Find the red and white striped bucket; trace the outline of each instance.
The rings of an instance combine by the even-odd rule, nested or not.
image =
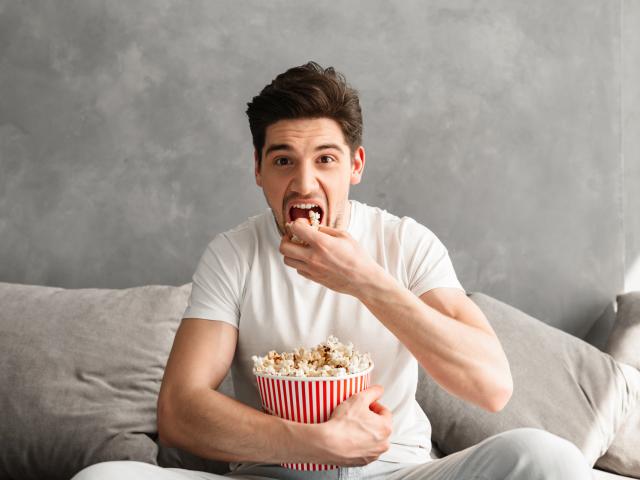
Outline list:
[[[352,395],[370,387],[370,376],[373,364],[367,370],[354,374],[338,377],[303,377],[283,376],[255,373],[263,409],[267,413],[285,419],[302,423],[320,423],[328,420],[336,406]],[[305,463],[282,463],[284,467],[296,470],[314,471],[336,469],[336,465]]]

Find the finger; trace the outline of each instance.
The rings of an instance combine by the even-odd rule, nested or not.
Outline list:
[[[374,401],[369,407],[370,410],[379,415],[391,418],[392,417],[392,413],[391,412],[388,408],[376,401]]]
[[[280,253],[284,256],[303,261],[307,260],[309,253],[308,247],[298,244],[294,242],[290,239],[286,237],[282,237],[281,243],[279,249]]]
[[[297,236],[301,240],[309,244],[313,244],[316,242],[318,231],[310,226],[306,220],[302,219],[297,219],[290,227],[291,232]]]
[[[305,242],[300,238],[295,235],[292,229],[293,224],[296,222],[301,222],[305,225],[309,223],[303,219],[297,219],[293,222],[289,222],[285,224],[285,232],[282,236],[281,241],[287,241],[292,243],[295,245],[301,246],[307,248],[309,247],[309,243]]]
[[[289,257],[285,256],[284,259],[284,263],[289,266],[297,270],[300,269],[305,269],[307,265],[304,261],[299,260]]]
[[[384,389],[381,385],[375,384],[366,389],[359,392],[356,396],[358,400],[370,405],[375,401],[383,395]]]
[[[309,273],[302,269],[297,269],[297,273],[302,276],[308,279],[313,280],[315,281],[314,277]]]
[[[327,234],[334,237],[339,237],[344,236],[345,232],[341,230],[326,226],[320,226],[318,231],[322,233]]]

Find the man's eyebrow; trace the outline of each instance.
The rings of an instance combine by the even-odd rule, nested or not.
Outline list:
[[[293,149],[289,144],[284,143],[280,144],[275,144],[271,145],[266,149],[264,154],[265,156],[274,151],[292,151]],[[316,147],[315,150],[318,151],[328,149],[335,149],[343,153],[344,153],[343,149],[337,144],[329,143],[331,144],[323,144]]]
[[[274,151],[280,150],[291,151],[292,149],[291,145],[285,144],[274,144],[272,145],[271,145],[266,149],[264,154],[265,156]]]
[[[316,147],[316,151],[328,149],[335,149],[341,152],[342,153],[344,153],[342,148],[339,145],[335,144],[324,144]]]

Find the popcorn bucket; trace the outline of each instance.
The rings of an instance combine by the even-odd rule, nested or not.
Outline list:
[[[373,364],[367,369],[358,373],[337,377],[301,377],[272,375],[261,373],[255,373],[263,409],[267,413],[285,419],[301,423],[319,423],[327,421],[330,417],[335,407],[352,395],[370,387],[370,376]],[[336,469],[336,465],[305,463],[281,463],[283,467],[297,470],[312,471]]]

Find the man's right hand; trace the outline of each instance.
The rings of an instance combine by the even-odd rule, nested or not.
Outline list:
[[[325,436],[326,463],[342,466],[362,466],[372,462],[389,449],[390,443],[389,438],[392,432],[392,414],[388,409],[376,401],[383,393],[383,387],[379,385],[374,385],[350,397],[336,407],[328,421],[322,424]]]

